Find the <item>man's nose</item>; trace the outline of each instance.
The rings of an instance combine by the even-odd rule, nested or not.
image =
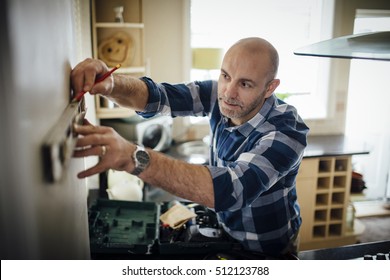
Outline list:
[[[238,93],[238,89],[236,84],[234,83],[228,83],[226,86],[225,92],[225,96],[230,99],[230,98],[234,98],[237,97]]]

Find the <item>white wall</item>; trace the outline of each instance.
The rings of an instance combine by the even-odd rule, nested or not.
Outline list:
[[[70,92],[69,75],[72,67],[83,54],[77,54],[81,43],[90,41],[90,37],[82,38],[76,36],[75,29],[85,30],[73,22],[79,12],[78,18],[86,17],[89,21],[89,0],[38,0],[32,1],[16,0],[0,1],[1,38],[0,49],[1,66],[0,81],[2,87],[0,107],[1,133],[0,184],[0,259],[82,259],[89,258],[89,245],[87,215],[87,191],[85,181],[76,179],[76,173],[82,169],[84,164],[83,160],[72,160],[68,172],[60,183],[46,184],[43,179],[43,170],[41,162],[41,145],[50,129],[54,126],[69,102]]]
[[[191,59],[189,31],[189,0],[143,0],[143,12],[145,27],[145,52],[146,58],[150,61],[151,77],[158,82],[167,82],[176,83],[188,80],[191,63]]]
[[[347,73],[345,77],[347,80],[348,101],[345,107],[346,125],[345,132],[346,136],[365,144],[370,151],[369,155],[354,157],[354,168],[359,172],[363,173],[368,189],[365,192],[366,198],[371,199],[376,199],[384,196],[386,185],[390,183],[388,180],[390,165],[390,127],[388,124],[390,120],[390,113],[388,106],[390,99],[388,76],[390,66],[390,62],[353,60],[346,69]],[[340,36],[354,34],[354,27],[355,17],[357,9],[382,10],[390,10],[390,1],[386,0],[357,0],[353,1],[343,0],[336,0],[339,15],[338,22]]]
[[[353,157],[356,171],[363,173],[367,188],[365,194],[367,198],[372,199],[383,198],[385,193],[385,187],[388,185],[390,164],[390,112],[389,108],[390,100],[390,94],[388,78],[390,71],[390,62],[378,61],[369,61],[357,60],[352,62],[351,68],[349,98],[347,120],[346,134],[349,138],[358,140],[363,142],[369,150],[371,154]]]
[[[143,0],[143,15],[145,26],[145,54],[150,66],[150,77],[157,82],[164,82],[177,83],[189,80],[191,64],[190,29],[190,0]],[[188,118],[175,118],[173,121],[173,137],[177,140],[186,133],[188,121]]]

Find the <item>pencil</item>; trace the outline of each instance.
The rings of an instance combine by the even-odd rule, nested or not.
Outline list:
[[[101,82],[111,75],[112,73],[121,67],[121,64],[118,64],[108,72],[106,73],[102,76],[97,79],[94,84],[95,85],[100,82]],[[80,99],[88,92],[86,91],[82,91],[76,95],[77,96],[72,99],[72,103],[73,102],[77,101],[76,102],[80,101]]]

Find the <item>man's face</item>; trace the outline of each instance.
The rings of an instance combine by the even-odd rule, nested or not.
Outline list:
[[[233,125],[240,125],[249,120],[258,113],[264,102],[272,93],[274,88],[269,87],[271,83],[278,80],[269,81],[269,75],[267,75],[270,63],[267,55],[259,53],[251,53],[237,46],[235,46],[228,51],[224,58],[221,69],[221,73],[218,82],[218,101],[221,113],[230,120]]]

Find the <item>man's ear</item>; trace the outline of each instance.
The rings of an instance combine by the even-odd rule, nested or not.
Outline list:
[[[271,96],[272,94],[276,89],[279,85],[280,84],[280,80],[278,79],[274,79],[268,83],[267,88],[265,95],[265,98],[267,98]]]

